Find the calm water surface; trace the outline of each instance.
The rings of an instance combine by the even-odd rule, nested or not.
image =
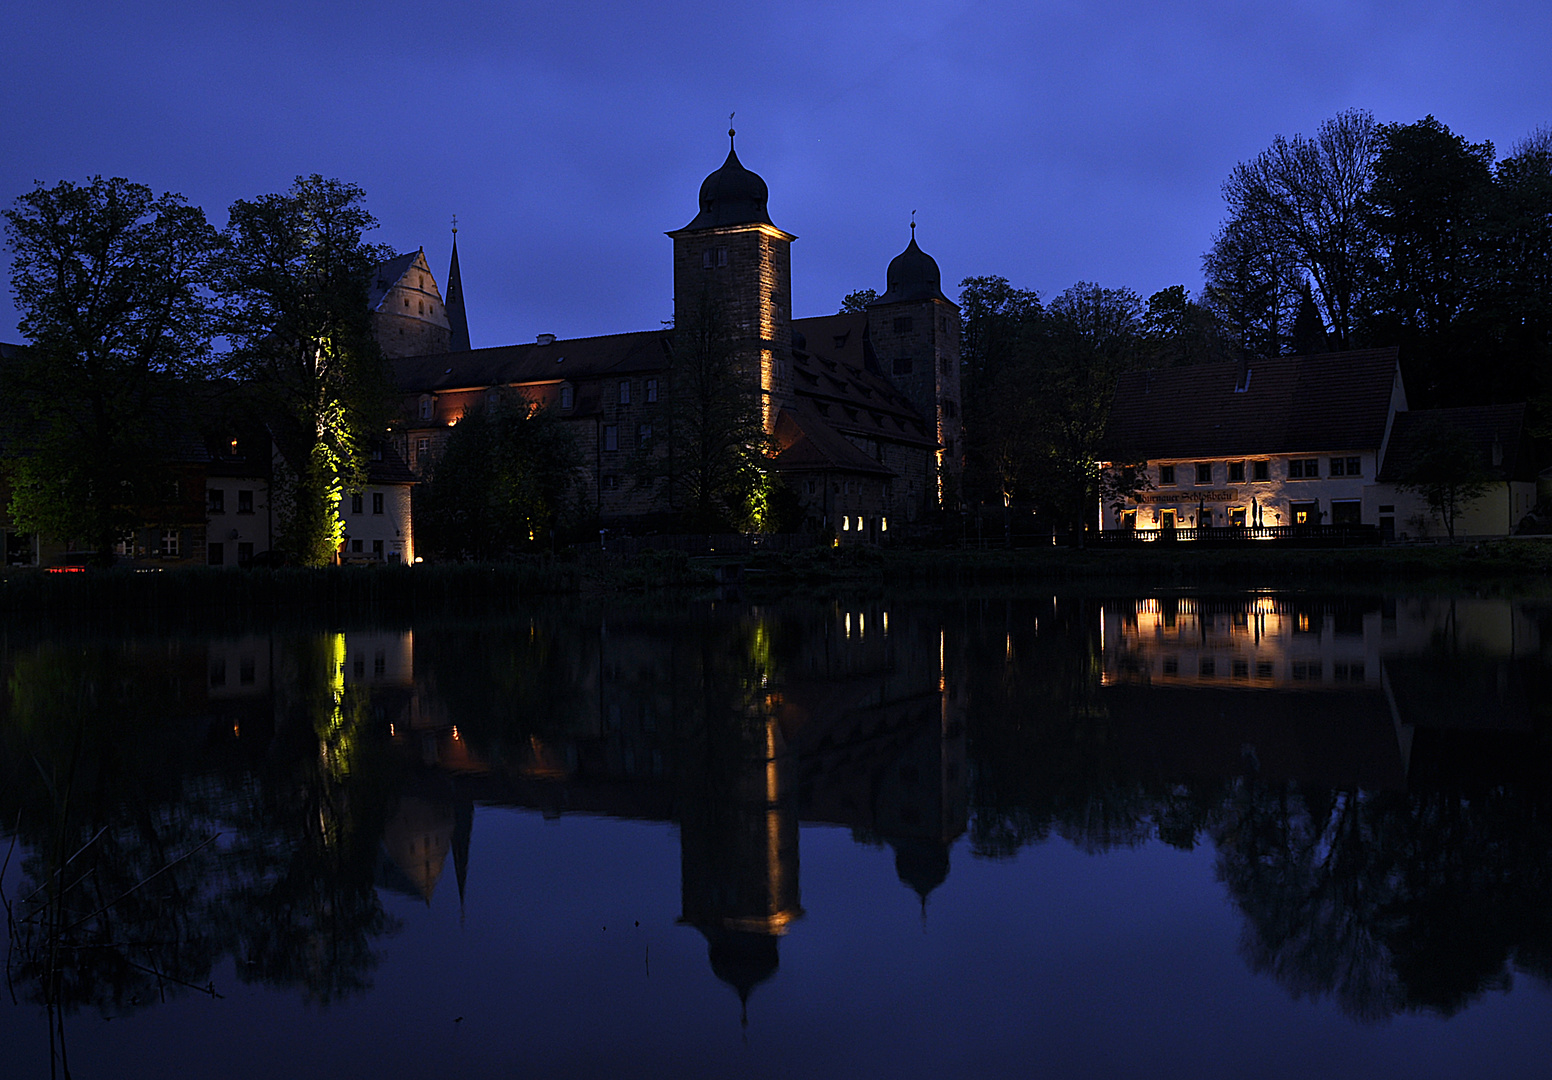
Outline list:
[[[9,947],[0,1018],[0,1074],[7,1077],[672,1076],[1545,1076],[1552,991],[1552,725],[1545,689],[1552,659],[1552,604],[1461,597],[1324,597],[1260,594],[753,605],[735,602],[526,613],[503,621],[141,637],[8,630],[0,727],[0,829]]]

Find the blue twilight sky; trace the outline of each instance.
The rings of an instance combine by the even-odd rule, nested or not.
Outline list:
[[[1278,134],[1308,133],[1343,108],[1366,107],[1382,121],[1412,122],[1430,113],[1470,141],[1491,140],[1501,153],[1552,117],[1552,5],[1543,0],[1164,4],[1131,0],[829,4],[438,2],[409,4],[276,0],[267,4],[57,0],[9,5],[0,56],[0,203],[42,182],[115,174],[187,196],[221,226],[230,201],[286,188],[295,174],[316,172],[360,183],[381,226],[374,239],[404,250],[424,246],[442,284],[454,213],[474,346],[654,328],[671,313],[670,241],[662,235],[694,217],[699,183],[726,155],[727,112],[736,110],[740,159],[769,182],[772,220],[793,234],[794,315],[828,314],[854,288],[882,288],[887,262],[906,245],[911,210],[917,210],[920,244],[938,259],[948,291],[966,275],[999,274],[1048,298],[1080,279],[1148,293],[1175,283],[1200,287],[1200,258],[1221,218],[1220,182]],[[0,304],[0,340],[19,338],[8,287]]]

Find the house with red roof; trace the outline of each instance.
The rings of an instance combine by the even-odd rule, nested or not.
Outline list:
[[[1409,412],[1395,347],[1146,370],[1128,373],[1119,380],[1107,424],[1104,468],[1141,465],[1142,488],[1099,509],[1100,530],[1158,530],[1161,535],[1184,528],[1368,525],[1384,539],[1424,538],[1445,533],[1423,497],[1403,486],[1426,439],[1443,424],[1468,434],[1489,488],[1464,511],[1456,535],[1506,535],[1535,503],[1535,477],[1525,439],[1523,404]]]

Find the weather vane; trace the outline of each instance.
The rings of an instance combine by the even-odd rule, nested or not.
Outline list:
[[[736,132],[733,126],[733,121],[735,114],[734,112],[729,112],[729,122],[730,126],[728,132],[731,141],[735,135]]]
[[[913,242],[914,240],[914,234],[916,226],[915,217],[916,211],[914,208],[911,212],[911,217],[910,226]]]
[[[455,213],[452,217],[452,232],[455,237],[458,230],[457,225],[457,218]]]

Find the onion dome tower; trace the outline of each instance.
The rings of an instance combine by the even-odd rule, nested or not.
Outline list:
[[[674,241],[674,323],[682,332],[707,327],[729,344],[741,369],[760,386],[765,429],[773,432],[777,415],[792,399],[790,244],[797,238],[773,225],[768,209],[768,187],[762,178],[742,165],[732,144],[734,129],[729,128],[730,151],[722,166],[704,179],[699,192],[699,212],[684,228],[667,233]]]
[[[964,460],[960,413],[960,318],[958,306],[943,294],[938,263],[917,245],[913,218],[909,245],[888,264],[885,293],[867,307],[869,339],[884,371],[935,429],[938,441],[938,501],[941,506],[955,499]]]

